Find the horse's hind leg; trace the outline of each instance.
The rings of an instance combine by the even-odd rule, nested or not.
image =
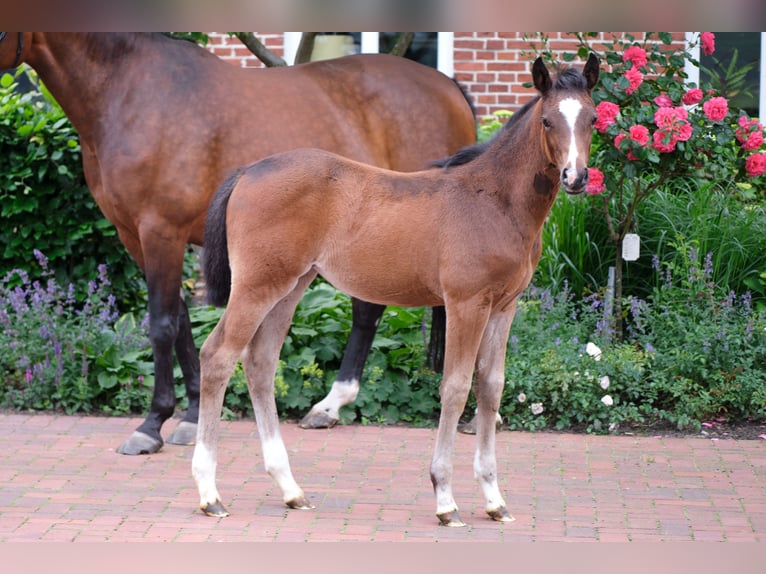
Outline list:
[[[200,371],[199,356],[192,335],[188,308],[181,294],[178,323],[178,333],[175,344],[176,355],[182,371],[187,393],[188,407],[183,419],[167,439],[168,444],[187,445],[193,445],[196,439],[197,425],[199,406],[200,382]]]
[[[486,503],[486,511],[491,518],[497,521],[509,522],[514,520],[508,511],[498,486],[495,446],[495,425],[504,385],[504,371],[507,341],[515,309],[515,301],[509,308],[495,314],[490,318],[484,333],[478,355],[474,390],[477,401],[477,413],[475,418],[477,439],[474,463],[474,473],[480,484]]]
[[[205,514],[219,517],[228,515],[221,501],[216,485],[217,447],[219,436],[220,416],[227,384],[242,352],[253,337],[272,303],[258,303],[257,297],[249,301],[247,296],[238,297],[233,291],[230,303],[221,319],[203,345],[200,353],[201,377],[200,408],[196,442],[192,462],[192,473],[197,485],[200,497],[200,507]]]
[[[283,494],[283,500],[289,507],[302,509],[313,508],[294,478],[290,466],[287,452],[279,430],[279,422],[274,392],[274,379],[281,348],[289,328],[294,311],[303,293],[315,276],[313,272],[301,278],[293,291],[276,305],[264,320],[243,356],[243,361],[262,446],[265,469],[277,483]]]
[[[357,396],[364,365],[370,351],[377,327],[386,306],[365,302],[352,297],[352,328],[339,371],[330,391],[326,397],[313,406],[309,413],[299,422],[300,427],[308,429],[330,428],[338,422],[340,408],[353,402]]]

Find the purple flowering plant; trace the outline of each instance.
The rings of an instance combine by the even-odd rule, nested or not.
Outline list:
[[[121,412],[142,411],[148,404],[152,368],[144,327],[137,323],[131,314],[119,316],[105,265],[99,265],[97,277],[88,282],[85,301],[76,300],[74,285],[70,284],[65,288],[59,285],[45,255],[34,249],[34,257],[40,269],[40,280],[32,280],[25,270],[12,270],[0,282],[0,406],[22,409],[62,410],[66,412],[101,410]]]

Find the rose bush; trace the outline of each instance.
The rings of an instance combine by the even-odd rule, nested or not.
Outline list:
[[[698,85],[688,80],[687,64],[699,67],[689,50],[673,44],[669,33],[646,33],[642,38],[624,34],[600,44],[601,51],[591,46],[596,34],[577,34],[577,56],[585,57],[593,51],[600,56],[602,63],[600,82],[593,92],[597,114],[591,159],[591,183],[587,192],[600,195],[598,208],[606,219],[611,241],[617,245],[616,255],[615,326],[618,337],[622,334],[620,302],[621,298],[622,240],[635,227],[636,208],[649,194],[680,177],[729,182],[746,182],[760,189],[766,184],[766,151],[762,124],[738,110],[731,109],[727,100],[706,85]],[[691,46],[700,45],[703,52],[709,55],[715,51],[715,36],[708,31],[699,35]],[[563,60],[574,60],[576,54],[563,54]]]

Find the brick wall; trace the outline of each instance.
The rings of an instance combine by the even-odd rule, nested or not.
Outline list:
[[[521,84],[531,81],[530,64],[534,57],[530,39],[526,39],[519,32],[454,32],[454,77],[466,87],[471,95],[479,117],[486,116],[499,109],[517,109],[533,96],[536,91],[532,88],[525,88]],[[210,33],[209,47],[213,53],[235,64],[245,67],[263,66],[237,39],[220,33]],[[577,42],[565,33],[551,32],[546,33],[549,37],[549,47],[555,51],[574,51]],[[257,37],[271,50],[280,56],[284,55],[282,35],[256,33]],[[684,32],[677,32],[672,34],[676,43],[684,44]],[[612,33],[602,33],[592,45],[599,50],[598,39],[611,38]]]

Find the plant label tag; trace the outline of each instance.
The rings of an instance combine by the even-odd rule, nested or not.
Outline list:
[[[640,250],[640,239],[639,235],[631,233],[627,233],[623,239],[622,254],[622,258],[626,261],[634,261],[639,258]]]

